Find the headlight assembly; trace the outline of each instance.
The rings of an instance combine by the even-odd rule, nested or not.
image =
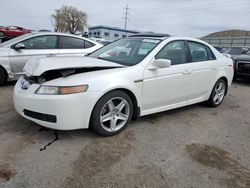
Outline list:
[[[79,93],[86,92],[88,88],[88,85],[81,85],[79,86],[41,86],[36,90],[35,94],[46,95],[63,95],[74,94]]]

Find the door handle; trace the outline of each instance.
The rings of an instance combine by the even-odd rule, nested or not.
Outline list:
[[[217,68],[217,66],[212,66],[211,68],[212,70],[216,70]]]
[[[184,76],[185,75],[193,73],[191,72],[193,71],[187,69],[182,72]]]
[[[58,54],[48,54],[47,57],[53,57],[57,55]]]

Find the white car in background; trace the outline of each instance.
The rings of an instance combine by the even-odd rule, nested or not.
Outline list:
[[[181,37],[172,37],[161,35],[150,34],[135,36],[119,40],[94,52],[87,57],[56,57],[30,61],[24,68],[26,76],[20,78],[14,88],[14,102],[16,111],[24,117],[45,127],[60,130],[86,129],[92,127],[94,131],[103,136],[111,136],[119,133],[126,128],[131,118],[135,119],[139,117],[205,101],[212,107],[216,107],[221,104],[233,79],[233,62],[208,44],[200,40]]]
[[[107,45],[113,42],[113,41],[108,40],[101,38],[89,38],[92,40],[99,43],[104,44],[102,45]]]
[[[0,85],[2,85],[8,80],[17,80],[20,76],[24,74],[23,71],[24,66],[28,60],[36,58],[48,57],[55,56],[79,55],[83,56],[96,50],[102,47],[103,45],[89,39],[73,35],[67,34],[47,32],[40,33],[34,33],[23,35],[19,37],[10,40],[1,44],[0,45]]]

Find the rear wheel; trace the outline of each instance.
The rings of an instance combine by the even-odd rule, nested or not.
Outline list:
[[[210,97],[208,101],[208,104],[212,107],[216,107],[220,105],[223,101],[227,91],[227,87],[226,83],[223,79],[219,79],[216,83],[214,87]]]
[[[5,84],[7,80],[7,76],[6,71],[2,68],[0,66],[0,86],[4,85]]]
[[[117,90],[109,93],[102,97],[97,103],[92,113],[91,122],[91,128],[98,134],[102,136],[112,136],[118,134],[122,131],[127,127],[129,122],[131,119],[133,111],[133,107],[132,102],[129,96],[125,93]]]

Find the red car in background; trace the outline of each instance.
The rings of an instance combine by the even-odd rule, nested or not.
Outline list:
[[[29,33],[31,33],[31,30],[26,29],[21,27],[15,26],[10,26],[6,27],[0,27],[0,39],[2,39],[4,41],[15,37]]]

